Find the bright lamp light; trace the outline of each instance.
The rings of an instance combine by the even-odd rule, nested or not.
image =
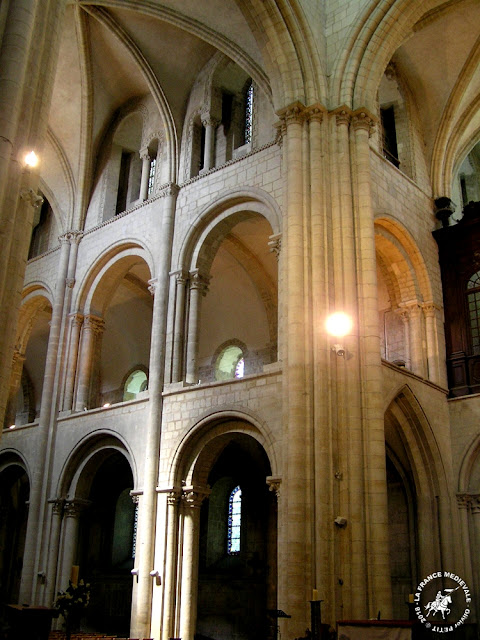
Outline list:
[[[37,166],[38,162],[38,157],[32,149],[25,157],[25,164],[30,167],[34,167]]]
[[[326,323],[326,329],[329,334],[336,337],[342,337],[350,333],[352,329],[353,323],[351,317],[347,314],[343,312],[336,312],[327,317]]]

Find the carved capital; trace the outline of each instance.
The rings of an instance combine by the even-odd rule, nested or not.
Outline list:
[[[204,297],[208,291],[208,286],[210,281],[210,277],[203,275],[197,272],[193,272],[190,276],[190,290],[198,290]]]
[[[84,319],[84,330],[93,332],[97,335],[101,334],[104,330],[105,326],[105,323],[103,319],[99,317],[91,315],[87,315]]]
[[[148,281],[148,289],[151,295],[154,296],[158,285],[158,280],[157,278],[153,278]]]
[[[146,161],[146,160],[150,161],[151,159],[149,154],[149,150],[147,145],[146,147],[141,148],[139,151],[139,155],[141,159]]]
[[[269,240],[268,245],[270,249],[270,252],[274,253],[278,261],[281,251],[282,234],[274,234],[269,237]]]
[[[185,285],[188,280],[188,273],[182,270],[178,270],[180,271],[171,272],[170,274],[175,280],[176,285]]]
[[[280,477],[271,476],[267,476],[266,481],[266,482],[269,487],[269,491],[271,491],[275,493],[277,500],[279,499],[280,495],[280,488],[282,480]]]
[[[456,497],[457,501],[457,505],[460,510],[468,510],[470,506],[471,500],[471,496],[468,494],[457,494]]]
[[[35,208],[41,207],[44,201],[43,197],[37,193],[31,188],[22,188],[20,191],[20,197],[25,203],[29,204]]]
[[[66,500],[64,507],[64,513],[65,517],[78,518],[83,511],[90,506],[91,502],[87,500],[79,499],[73,500]]]
[[[299,124],[303,123],[306,117],[306,111],[305,106],[301,103],[297,101],[278,111],[277,114],[282,122],[288,127],[288,125],[296,123]]]
[[[52,513],[57,516],[61,516],[63,513],[63,511],[65,503],[65,499],[61,498],[57,498],[59,499],[55,499],[49,500],[49,501],[52,506]]]
[[[210,495],[211,491],[209,487],[190,486],[188,487],[183,487],[182,492],[182,496],[183,504],[188,508],[199,509],[204,499]]]
[[[81,327],[83,323],[84,319],[84,318],[83,314],[79,313],[73,313],[69,315],[71,327]]]
[[[180,188],[176,183],[170,182],[164,185],[163,185],[158,194],[158,197],[163,198],[163,197],[172,196],[176,197],[180,190]]]
[[[202,124],[205,128],[210,127],[215,128],[221,123],[218,119],[213,117],[210,113],[202,113],[201,116],[201,120]]]
[[[335,116],[337,126],[344,125],[349,126],[352,118],[352,112],[350,108],[345,105],[343,105],[332,111],[331,114]]]
[[[360,109],[353,112],[352,117],[352,125],[355,130],[366,130],[370,136],[374,132],[375,126],[376,118],[365,109]]]
[[[65,283],[67,288],[73,289],[74,286],[76,281],[75,278],[66,278]]]
[[[74,230],[70,230],[63,234],[58,237],[60,243],[79,244],[80,240],[82,239],[84,235],[82,231]]]
[[[438,310],[440,310],[440,307],[431,301],[422,304],[422,306],[424,313],[427,318],[433,318]]]
[[[322,123],[324,116],[327,112],[327,110],[324,106],[319,103],[306,107],[306,116],[308,121],[315,121],[319,123]]]
[[[472,514],[475,515],[480,514],[480,495],[476,494],[477,495],[470,495],[470,506]]]
[[[181,497],[181,492],[178,490],[173,490],[168,493],[167,500],[167,505],[171,507],[176,507],[180,503]]]

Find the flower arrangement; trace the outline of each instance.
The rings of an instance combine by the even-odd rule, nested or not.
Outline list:
[[[69,640],[72,632],[73,626],[79,622],[81,612],[88,606],[90,598],[90,585],[81,580],[76,584],[69,580],[69,586],[65,591],[57,593],[57,597],[54,606],[64,618],[66,631],[66,639]]]

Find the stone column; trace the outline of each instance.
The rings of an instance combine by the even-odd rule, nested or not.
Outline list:
[[[427,362],[428,370],[428,378],[433,382],[440,385],[445,383],[445,379],[441,372],[440,363],[440,354],[437,315],[440,310],[433,302],[423,303],[423,309],[425,317],[426,335]]]
[[[69,317],[69,334],[67,360],[66,364],[65,385],[63,404],[63,411],[72,411],[73,403],[76,369],[77,370],[80,335],[84,319],[83,315],[79,313],[72,313]]]
[[[59,238],[61,244],[59,260],[48,343],[36,444],[36,465],[32,473],[29,516],[26,537],[27,541],[22,574],[21,595],[21,602],[35,602],[36,592],[36,583],[32,580],[40,558],[43,539],[39,533],[43,531],[46,501],[46,489],[49,479],[48,473],[50,456],[54,453],[49,449],[49,443],[53,439],[56,426],[55,420],[56,416],[58,396],[57,378],[58,374],[57,364],[59,360],[67,273],[70,249],[70,241],[67,233]]]
[[[17,396],[20,388],[24,362],[25,362],[25,354],[21,353],[17,350],[15,350],[13,356],[12,372],[10,380],[10,388],[7,407],[4,424],[6,428],[7,428],[15,424],[17,404]]]
[[[99,336],[103,333],[104,327],[104,322],[101,318],[91,315],[87,315],[84,319],[81,335],[81,345],[78,363],[78,371],[77,375],[78,379],[75,406],[75,411],[80,411],[91,408],[92,379],[95,361],[95,350]]]
[[[190,281],[190,300],[188,322],[186,358],[186,382],[192,384],[198,383],[198,354],[199,326],[201,302],[201,298],[207,294],[209,279],[196,271],[191,274]]]
[[[167,528],[166,537],[165,570],[164,601],[162,633],[162,640],[168,640],[175,635],[175,616],[176,584],[176,572],[178,553],[178,535],[180,492],[175,490],[170,492],[167,498]]]
[[[416,374],[422,377],[426,377],[425,360],[423,350],[424,329],[423,314],[419,303],[415,300],[402,304],[408,313],[409,320],[408,324],[409,328],[410,365],[411,370]]]
[[[206,487],[183,487],[183,516],[184,520],[183,533],[183,541],[180,616],[180,637],[184,640],[193,640],[196,628],[198,589],[199,534],[200,522],[200,507],[205,497],[210,494]]]
[[[476,494],[477,495],[470,495],[469,498],[473,524],[474,540],[470,547],[473,551],[472,556],[474,558],[478,558],[480,547],[480,495]],[[477,593],[480,588],[480,579],[478,576],[478,560],[473,564],[474,575],[472,579],[475,582],[469,587]],[[480,619],[480,605],[478,598],[474,598],[474,606],[477,620]]]
[[[411,369],[410,340],[410,335],[409,316],[408,311],[404,308],[400,307],[396,311],[400,316],[403,324],[404,340],[404,345],[405,365],[407,369]]]
[[[293,616],[288,622],[286,632],[292,637],[302,635],[308,623],[307,603],[311,577],[311,568],[307,563],[307,546],[309,552],[312,510],[307,503],[309,468],[311,452],[311,419],[306,408],[309,402],[311,377],[307,381],[306,358],[306,330],[305,326],[307,311],[305,284],[304,260],[308,252],[308,244],[304,234],[305,223],[304,164],[303,146],[305,110],[301,103],[295,103],[278,112],[284,128],[283,143],[285,150],[283,170],[287,197],[285,205],[283,226],[282,255],[282,278],[284,289],[284,305],[283,332],[286,336],[285,343],[283,378],[283,404],[284,439],[287,443],[285,465],[288,474],[284,478],[285,507],[282,528],[281,556],[279,556],[279,594],[279,606]]]
[[[390,617],[392,608],[387,495],[386,482],[385,443],[382,384],[382,372],[379,335],[374,220],[371,192],[371,176],[369,138],[373,129],[374,119],[366,110],[358,110],[352,116],[354,155],[354,202],[357,257],[357,266],[359,274],[358,291],[359,356],[362,409],[361,427],[364,446],[365,520],[367,571],[368,617],[372,617],[380,610],[385,618]]]
[[[81,514],[90,504],[90,502],[82,499],[76,499],[74,500],[66,500],[64,508],[64,519],[62,541],[63,545],[61,563],[61,567],[58,578],[58,585],[61,590],[67,588],[71,573],[72,566],[76,565],[79,527],[79,519]]]
[[[2,328],[0,334],[0,422],[3,421],[8,392],[17,321],[34,212],[32,207],[40,204],[37,193],[38,185],[38,170],[25,170],[24,157],[32,148],[41,156],[46,131],[60,38],[60,32],[66,0],[54,0],[43,5],[35,0],[17,0],[6,5],[0,53],[0,169],[0,324]]]
[[[472,497],[468,494],[457,494],[457,505],[460,513],[461,539],[461,547],[463,552],[464,568],[464,578],[468,585],[473,587],[473,576],[472,565],[471,544],[469,530],[469,512],[472,502]]]
[[[144,461],[143,492],[138,515],[137,549],[141,550],[138,554],[138,583],[134,591],[134,602],[132,603],[131,636],[138,638],[150,638],[151,620],[152,582],[150,572],[153,568],[156,514],[156,485],[158,480],[159,454],[161,443],[161,434],[165,361],[165,341],[173,231],[173,226],[178,188],[173,182],[163,191],[161,218],[162,224],[158,226],[157,246],[159,250],[156,262],[157,278],[150,281],[151,290],[154,295],[149,371],[149,414],[145,430],[144,447]]]
[[[202,115],[202,124],[205,129],[204,161],[202,171],[208,171],[214,167],[215,141],[215,130],[219,123],[215,119],[208,115]]]
[[[140,157],[142,161],[142,168],[140,190],[140,201],[145,201],[148,196],[148,189],[150,170],[150,164],[151,160],[148,148],[144,148],[140,150]]]
[[[175,316],[174,321],[173,353],[172,374],[172,382],[177,382],[181,380],[183,376],[183,353],[185,329],[185,303],[186,289],[188,280],[186,274],[182,271],[175,273],[176,283]]]
[[[46,587],[44,593],[43,605],[49,607],[55,599],[55,594],[56,576],[59,559],[60,538],[64,504],[66,502],[62,499],[49,500],[51,511],[51,521],[50,536],[48,548],[48,554],[46,562]]]

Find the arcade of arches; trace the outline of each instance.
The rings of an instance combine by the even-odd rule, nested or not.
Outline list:
[[[0,603],[49,607],[75,574],[90,584],[91,599],[78,624],[82,632],[136,638],[199,640],[295,640],[309,628],[312,594],[322,600],[322,623],[334,630],[338,620],[409,619],[408,598],[423,577],[442,568],[463,577],[474,595],[464,638],[476,637],[480,614],[480,349],[480,6],[477,0],[211,0],[202,3],[179,0],[4,0],[0,4],[0,415]],[[324,322],[335,310],[349,314],[353,328],[343,337],[328,335]]]

